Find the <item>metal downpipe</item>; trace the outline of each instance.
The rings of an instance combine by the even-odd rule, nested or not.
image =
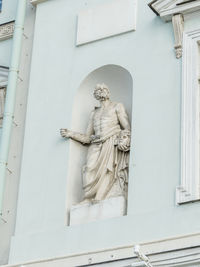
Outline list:
[[[3,197],[5,184],[6,168],[7,168],[9,151],[11,135],[13,120],[15,104],[15,100],[17,84],[19,68],[20,59],[22,44],[22,40],[24,27],[24,23],[26,10],[26,0],[19,0],[18,3],[13,39],[12,50],[11,62],[9,71],[7,91],[3,123],[2,134],[0,142],[0,213],[2,216],[3,202]]]

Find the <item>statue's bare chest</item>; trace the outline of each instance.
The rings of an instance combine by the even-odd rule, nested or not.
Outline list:
[[[94,115],[93,119],[94,117],[94,122],[98,122],[104,120],[113,120],[114,118],[114,121],[117,117],[116,111],[114,106],[107,106],[109,107],[105,107],[97,108],[95,111]]]

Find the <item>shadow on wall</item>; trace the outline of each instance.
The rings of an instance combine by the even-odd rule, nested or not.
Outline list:
[[[83,81],[79,87],[76,94],[74,104],[73,106],[72,121],[70,129],[76,131],[83,133],[86,131],[87,125],[91,111],[93,110],[95,106],[99,106],[99,102],[94,99],[93,94],[94,88],[97,83],[105,83],[109,87],[111,96],[111,101],[115,102],[119,102],[123,103],[127,111],[129,118],[131,123],[132,105],[132,94],[133,82],[131,74],[125,69],[117,65],[105,65],[95,70],[88,75]],[[87,147],[82,145],[77,142],[70,140],[69,159],[68,165],[67,184],[67,197],[66,201],[67,207],[67,214],[71,206],[81,201],[83,196],[82,183],[82,168],[86,161]]]

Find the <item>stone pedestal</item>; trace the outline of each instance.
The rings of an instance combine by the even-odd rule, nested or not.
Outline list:
[[[104,200],[94,204],[90,203],[83,204],[79,205],[75,205],[71,207],[70,214],[70,225],[76,225],[90,222],[98,220],[108,219],[110,218],[122,216],[126,214],[126,201],[124,197],[122,196],[118,196],[120,197],[115,197]]]

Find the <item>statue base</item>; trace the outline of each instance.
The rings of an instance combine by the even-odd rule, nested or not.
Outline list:
[[[100,201],[96,203],[87,203],[75,205],[71,207],[70,212],[70,225],[75,225],[92,222],[98,220],[102,220],[122,216],[126,214],[126,200],[124,196],[117,196],[119,197],[114,197]]]

